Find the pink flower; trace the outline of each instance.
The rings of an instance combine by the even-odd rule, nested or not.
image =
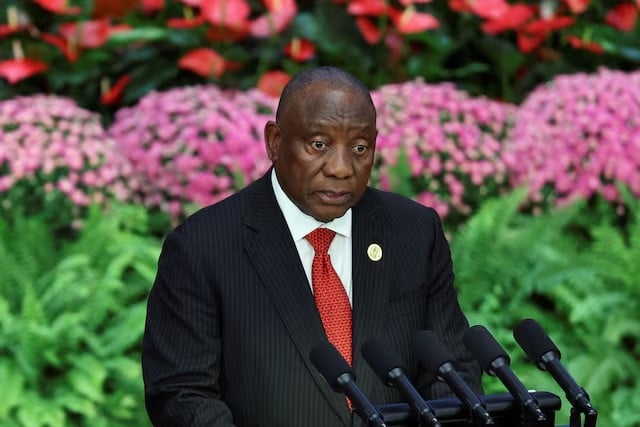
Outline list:
[[[224,90],[212,85],[175,88],[164,92],[152,92],[141,99],[137,105],[119,110],[114,122],[108,131],[131,166],[131,179],[135,179],[137,190],[135,199],[150,206],[165,210],[175,218],[185,214],[189,205],[204,206],[227,196],[265,173],[270,164],[265,152],[262,137],[264,123],[273,118],[277,100],[256,90],[245,92]]]
[[[70,99],[55,96],[35,95],[0,101],[0,139],[2,143],[0,162],[5,161],[1,174],[0,199],[4,197],[6,192],[17,185],[23,187],[27,193],[36,188],[44,188],[46,193],[57,193],[71,203],[71,213],[59,206],[51,207],[61,219],[80,215],[82,211],[77,207],[84,207],[94,200],[106,200],[117,180],[123,178],[119,171],[125,162],[102,127],[100,117],[96,114],[80,108]],[[46,196],[48,201],[53,198]]]
[[[421,203],[432,206],[444,217],[448,216],[453,221],[463,219],[484,198],[498,193],[507,187],[504,161],[501,157],[502,140],[514,120],[516,107],[482,98],[474,98],[450,84],[429,85],[420,80],[383,86],[372,93],[378,112],[379,136],[377,145],[379,176],[384,177],[397,174],[400,153],[405,153],[411,177],[409,185],[401,188],[412,188],[411,196]],[[386,177],[384,183],[389,187],[390,182]]]
[[[640,179],[640,156],[638,152],[640,133],[640,72],[626,72],[601,69],[596,74],[581,73],[556,77],[552,82],[538,87],[527,97],[518,111],[515,125],[510,134],[505,149],[504,157],[514,186],[526,185],[530,192],[529,197],[532,205],[554,205],[565,204],[580,197],[589,198],[599,194],[607,200],[617,203],[622,203],[619,193],[612,186],[615,182],[626,184],[635,196],[640,196],[640,189],[636,184]]]

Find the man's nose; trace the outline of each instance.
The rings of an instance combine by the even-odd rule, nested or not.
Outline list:
[[[333,176],[339,178],[347,178],[353,175],[352,153],[348,147],[334,146],[329,155],[325,164],[324,171],[327,176]]]

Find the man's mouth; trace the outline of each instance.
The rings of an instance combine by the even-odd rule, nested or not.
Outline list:
[[[338,206],[343,205],[348,202],[351,193],[346,192],[322,191],[318,191],[316,194],[324,204]]]

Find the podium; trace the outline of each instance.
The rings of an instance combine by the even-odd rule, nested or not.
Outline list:
[[[555,412],[561,408],[561,399],[557,395],[547,392],[531,392],[547,419],[545,422],[530,421],[523,417],[522,411],[519,405],[510,394],[496,394],[480,396],[480,400],[485,404],[487,410],[494,420],[496,427],[555,427]],[[457,398],[441,399],[428,401],[442,426],[453,427],[458,427],[474,425],[480,425],[471,423],[471,415]],[[387,426],[414,427],[419,425],[415,414],[407,403],[396,403],[376,406],[382,415]]]

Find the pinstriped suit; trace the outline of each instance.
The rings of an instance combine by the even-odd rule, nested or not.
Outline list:
[[[196,213],[167,237],[159,262],[156,280],[149,298],[147,320],[143,344],[143,368],[147,409],[156,426],[205,426],[318,427],[360,425],[359,419],[350,415],[343,396],[332,391],[308,360],[309,350],[326,337],[305,274],[283,216],[278,208],[268,174],[229,198]],[[412,354],[411,342],[419,330],[430,329],[437,333],[458,359],[461,371],[474,390],[480,393],[480,370],[469,358],[460,339],[467,322],[460,310],[452,284],[453,276],[448,247],[438,218],[434,211],[397,195],[369,189],[353,211],[353,305],[354,367],[359,385],[375,405],[403,401],[394,389],[387,387],[374,375],[358,351],[365,340],[374,336],[385,339],[406,363],[410,377],[428,399],[450,394],[440,383],[430,387],[427,377],[420,373]],[[372,243],[380,244],[383,252],[382,260],[375,262],[367,257],[367,247]]]

